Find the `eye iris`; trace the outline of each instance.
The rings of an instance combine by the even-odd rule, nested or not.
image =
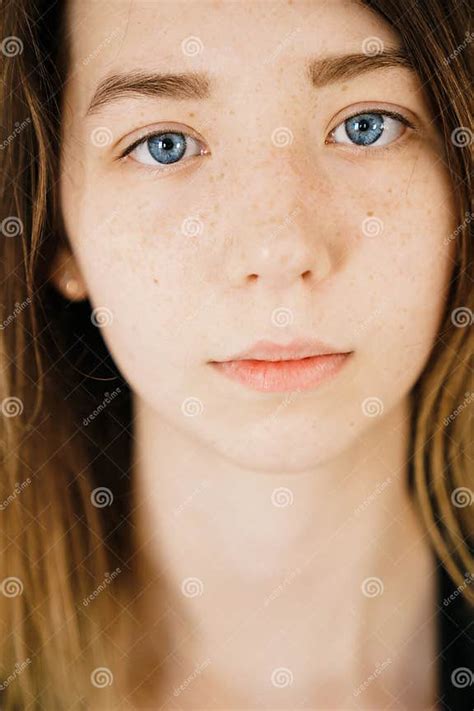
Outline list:
[[[345,123],[346,132],[349,138],[359,145],[369,145],[373,143],[382,135],[384,127],[384,122],[382,114],[363,114],[350,118]]]
[[[186,147],[186,139],[183,133],[166,133],[151,137],[147,141],[147,147],[154,159],[161,163],[169,164],[178,161],[184,155]]]

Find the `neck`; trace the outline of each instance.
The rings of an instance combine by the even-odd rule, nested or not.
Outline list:
[[[434,592],[430,586],[406,603],[405,574],[424,572],[426,581],[430,578],[429,556],[407,489],[407,442],[409,423],[407,401],[388,413],[348,449],[330,461],[318,462],[311,470],[289,473],[247,470],[165,423],[142,399],[135,400],[135,521],[138,544],[144,553],[150,583],[146,596],[146,629],[168,610],[169,650],[180,660],[170,678],[169,694],[191,673],[193,680],[184,693],[208,704],[255,703],[264,678],[271,678],[273,669],[292,668],[301,681],[300,689],[313,689],[319,674],[321,698],[345,698],[390,656],[386,640],[372,640],[372,648],[367,645],[367,619],[382,619],[387,610],[405,603],[406,637],[412,625],[419,626],[420,599],[426,605]],[[265,699],[276,704],[280,684],[265,681]],[[390,644],[403,637],[398,619],[387,634]],[[258,670],[256,681],[240,678],[247,668]],[[391,673],[394,685],[402,671],[400,665],[385,674],[385,682]],[[332,687],[331,681],[342,677],[347,679],[346,689]],[[340,625],[343,635],[334,635],[334,624]],[[158,589],[163,603],[158,609]],[[198,661],[204,665],[197,673]],[[266,640],[262,647],[256,640]]]

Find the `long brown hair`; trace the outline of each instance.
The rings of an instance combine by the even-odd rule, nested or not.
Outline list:
[[[58,294],[48,282],[48,271],[60,242],[65,239],[57,197],[61,91],[69,73],[63,0],[4,0],[0,18],[1,65],[0,220],[2,284],[0,327],[1,370],[0,587],[0,700],[5,711],[30,708],[91,708],[96,697],[97,708],[127,708],[117,683],[127,664],[133,618],[129,604],[140,591],[138,557],[129,520],[133,504],[130,488],[132,416],[130,392],[103,342],[88,301],[73,304]],[[445,146],[447,164],[457,201],[458,228],[445,242],[455,241],[455,264],[439,332],[427,363],[412,392],[412,433],[408,463],[408,481],[431,544],[468,603],[474,606],[474,587],[466,584],[466,573],[473,571],[472,470],[472,329],[473,313],[472,146],[471,87],[469,2],[365,0],[361,3],[382,17],[399,33],[405,50],[417,70]]]

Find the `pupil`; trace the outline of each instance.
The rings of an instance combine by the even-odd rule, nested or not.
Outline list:
[[[173,143],[169,137],[166,137],[162,139],[162,144],[166,151],[172,148],[173,144]]]
[[[359,124],[359,128],[363,131],[366,131],[370,128],[369,123],[366,119],[362,119]]]

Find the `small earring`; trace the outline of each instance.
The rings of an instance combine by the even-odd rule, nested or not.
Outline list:
[[[80,291],[80,287],[79,280],[67,272],[61,279],[61,283],[62,287],[70,299],[71,298],[78,298]]]

